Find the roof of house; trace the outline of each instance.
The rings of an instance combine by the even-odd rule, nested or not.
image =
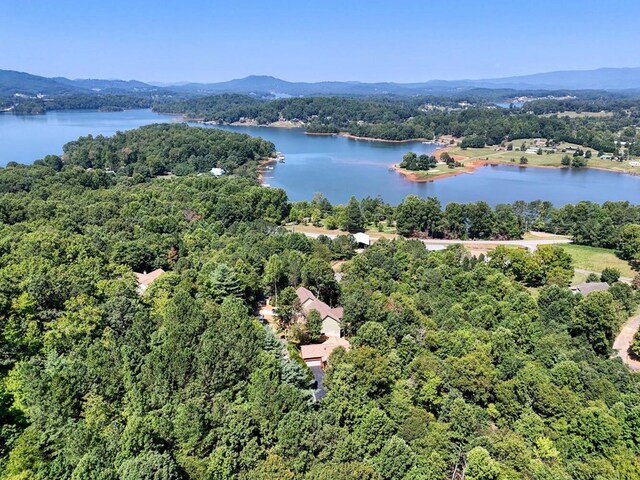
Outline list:
[[[580,294],[586,295],[592,292],[597,291],[605,291],[609,289],[609,284],[605,282],[588,282],[582,283],[571,287],[571,291],[582,293]]]
[[[361,243],[366,245],[370,245],[370,236],[364,233],[360,232],[353,234],[353,236],[357,243]]]
[[[338,321],[340,321],[343,315],[343,308],[341,307],[332,308],[320,300],[309,290],[303,287],[299,287],[296,292],[305,313],[307,313],[316,309],[319,313],[322,320],[328,316]]]
[[[301,303],[303,303],[307,300],[312,299],[310,300],[315,300],[316,298],[314,294],[311,291],[304,287],[299,287],[296,289],[296,293]]]
[[[350,347],[350,344],[345,338],[331,337],[321,344],[301,345],[301,357],[305,360],[319,358],[321,358],[323,362],[326,362],[331,353],[338,347],[343,347],[348,351]]]
[[[142,273],[134,272],[138,282],[139,286],[145,289],[154,281],[163,274],[166,272],[163,269],[159,268],[149,273]]]

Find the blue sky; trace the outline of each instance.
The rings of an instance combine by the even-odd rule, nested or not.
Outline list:
[[[55,0],[5,0],[2,4],[2,27],[0,31],[0,68],[24,71],[41,75],[75,78],[117,78],[167,82],[188,81],[216,82],[258,73],[295,81],[346,80],[411,82],[435,79],[489,78],[561,70],[588,69],[603,67],[640,66],[640,2],[636,0],[529,0],[449,0],[445,1],[373,0],[240,0],[232,1],[196,0]]]

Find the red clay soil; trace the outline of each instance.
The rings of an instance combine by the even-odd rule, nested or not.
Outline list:
[[[639,315],[628,320],[623,326],[619,334],[614,341],[613,347],[618,353],[623,362],[632,370],[636,371],[640,371],[640,361],[634,358],[630,352],[631,345],[633,341],[635,334],[640,327],[640,315]]]

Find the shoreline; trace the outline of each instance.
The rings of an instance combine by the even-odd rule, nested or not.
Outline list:
[[[286,121],[279,121],[268,124],[259,124],[254,121],[240,122],[225,122],[205,121],[204,118],[195,118],[189,117],[185,114],[181,114],[160,112],[155,112],[164,115],[172,115],[181,118],[183,121],[201,123],[205,125],[238,126],[268,128],[300,129],[306,126],[303,122],[296,124]],[[304,131],[304,135],[317,136],[338,136],[354,140],[359,140],[373,142],[398,143],[427,142],[434,142],[433,145],[440,145],[432,139],[422,137],[399,140],[394,140],[372,137],[356,136],[343,131],[338,133],[324,132],[310,132]],[[448,144],[443,148],[449,148]]]
[[[422,174],[418,171],[412,171],[400,168],[398,163],[389,165],[396,172],[409,181],[417,183],[426,183],[463,174],[472,173],[479,168],[487,166],[492,166],[503,165],[515,167],[526,168],[559,169],[557,170],[570,169],[572,167],[560,165],[556,166],[552,165],[542,165],[522,164],[495,159],[476,159],[472,160],[468,157],[464,157],[459,155],[451,155],[455,160],[463,163],[462,170],[454,171],[438,175],[431,176]],[[580,167],[580,169],[590,169],[608,172],[612,173],[625,174],[633,176],[640,176],[640,172],[631,172],[588,165],[584,167]],[[456,146],[450,145],[438,149],[433,153],[438,159],[440,154],[451,150]]]
[[[392,140],[373,137],[366,137],[353,135],[346,132],[331,133],[329,132],[310,132],[304,131],[305,135],[316,136],[337,136],[353,140],[365,141],[372,142],[395,143],[402,143],[425,142],[433,142],[434,145],[444,145],[427,138],[415,138],[400,140]],[[435,151],[441,150],[439,149],[450,147],[447,145],[445,147],[441,147]]]
[[[391,167],[399,174],[409,181],[417,183],[426,183],[436,181],[436,180],[448,178],[464,174],[470,174],[479,168],[485,166],[490,165],[490,163],[485,160],[474,160],[462,165],[461,170],[456,170],[436,175],[431,176],[427,173],[426,177],[421,171],[412,171],[400,168],[398,164],[392,164]]]
[[[346,132],[341,132],[337,134],[331,134],[343,137],[348,139],[364,141],[373,142],[398,143],[408,143],[428,141],[432,141],[434,140],[423,138],[416,138],[401,140],[393,140],[383,139],[372,137],[367,137],[357,136],[350,134]]]
[[[265,185],[264,180],[264,176],[266,168],[264,168],[274,163],[277,163],[277,158],[271,157],[269,157],[269,158],[261,160],[258,165],[257,168],[258,178],[257,178],[260,185],[264,187]]]
[[[459,155],[451,155],[455,160],[463,163],[463,169],[432,176],[423,176],[418,172],[401,169],[398,164],[390,164],[389,167],[409,181],[419,183],[424,183],[472,172],[479,168],[488,165],[506,165],[524,168],[567,169],[572,168],[561,165],[544,165],[522,164],[495,159],[479,159],[471,160],[467,157]],[[151,111],[163,115],[170,115],[176,117],[178,121],[200,123],[206,125],[237,126],[292,129],[303,128],[305,124],[299,125],[294,125],[288,122],[277,122],[267,125],[262,125],[246,122],[221,123],[204,121],[204,118],[192,118],[184,114]],[[364,137],[352,135],[346,132],[332,133],[303,131],[304,135],[317,136],[340,136],[351,140],[388,143],[407,143],[429,141],[434,140],[422,138],[415,138],[403,140],[390,140],[371,137]],[[582,169],[590,169],[634,176],[640,176],[640,171],[634,172],[587,165]],[[450,151],[457,145],[445,144],[436,149],[432,154],[438,158],[440,154]],[[262,185],[263,179],[264,167],[272,163],[272,159],[258,163],[258,179]]]

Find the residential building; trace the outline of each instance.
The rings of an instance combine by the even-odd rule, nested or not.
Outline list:
[[[320,315],[322,323],[321,334],[330,337],[341,337],[341,322],[344,310],[340,307],[332,308],[320,300],[309,290],[303,287],[299,287],[296,291],[302,309],[303,315],[305,318],[311,310],[316,310]]]
[[[144,293],[151,284],[154,281],[163,274],[166,272],[160,268],[148,273],[146,271],[143,273],[134,272],[138,283],[138,291],[140,294]]]
[[[320,344],[302,345],[301,348],[301,356],[302,358],[308,366],[319,366],[324,368],[329,357],[336,348],[341,347],[348,351],[350,347],[350,343],[344,338],[333,337],[329,337],[326,341]]]
[[[609,288],[609,284],[605,282],[586,282],[570,287],[571,291],[575,293],[580,293],[585,296],[595,291],[607,291]]]
[[[353,235],[354,239],[356,243],[359,246],[370,246],[371,242],[371,240],[370,236],[364,233],[359,232],[354,234]]]

